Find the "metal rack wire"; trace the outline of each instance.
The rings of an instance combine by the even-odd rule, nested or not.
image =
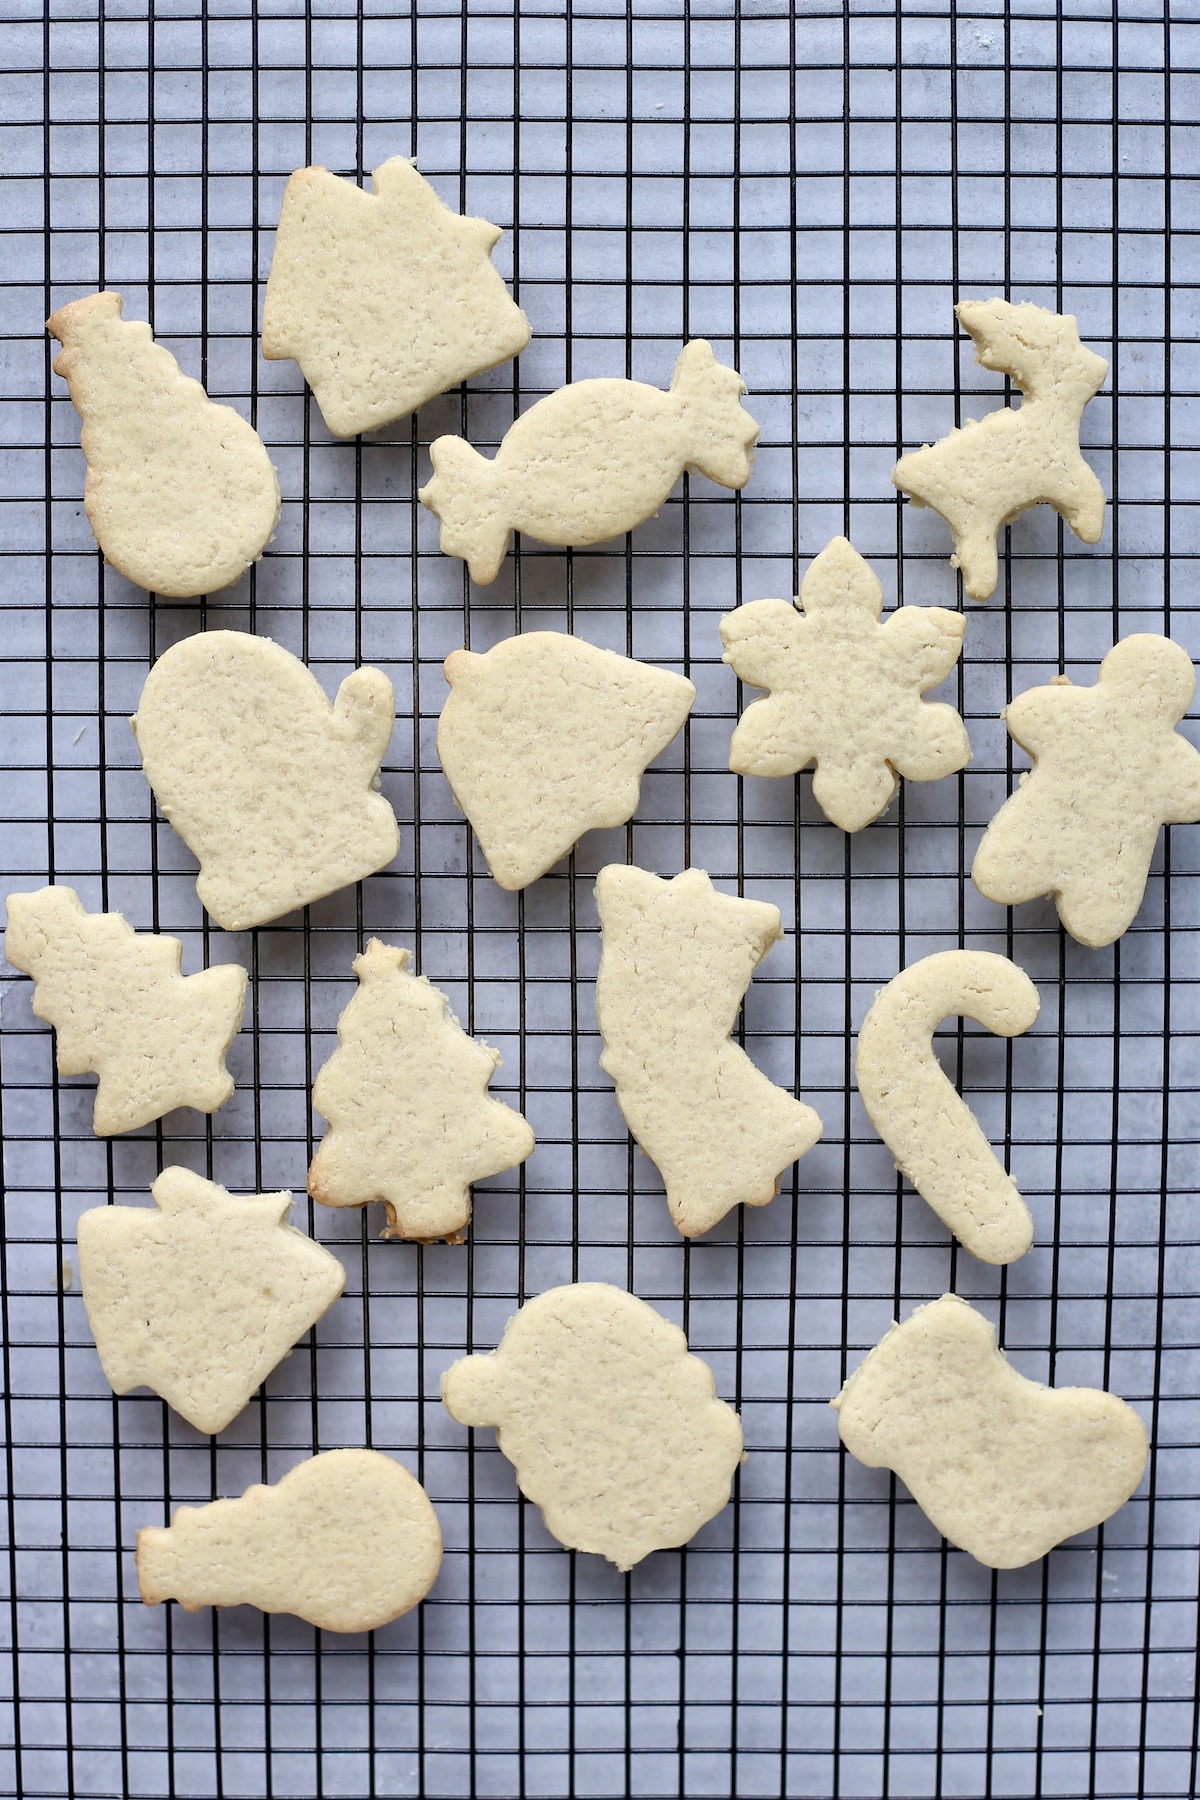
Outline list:
[[[9,888],[55,880],[185,942],[185,969],[233,956],[250,967],[252,1008],[232,1058],[239,1092],[210,1122],[188,1113],[111,1143],[90,1134],[91,1083],[59,1081],[25,981],[5,983],[0,1070],[7,1225],[1,1244],[8,1591],[0,1791],[30,1796],[580,1795],[1185,1795],[1196,1791],[1200,1320],[1196,1264],[1198,835],[1165,833],[1139,922],[1111,952],[1064,941],[1048,903],[1006,913],[976,895],[963,871],[1018,766],[997,715],[1008,695],[1062,668],[1086,676],[1120,633],[1164,629],[1197,653],[1196,93],[1200,24],[1187,0],[805,4],[731,2],[353,5],[352,0],[9,0],[3,11],[2,260],[3,842]],[[524,1170],[480,1187],[467,1248],[379,1243],[377,1219],[307,1218],[348,1265],[347,1294],[219,1441],[202,1440],[149,1395],[114,1401],[102,1380],[70,1264],[81,1209],[140,1198],[165,1163],[184,1162],[235,1188],[302,1188],[313,1135],[308,1098],[366,934],[406,943],[470,1029],[502,1049],[498,1089],[530,1117],[540,1146]],[[740,600],[792,592],[809,557],[845,530],[897,599],[956,604],[941,522],[904,509],[887,480],[896,453],[1003,397],[955,338],[953,299],[997,290],[1078,313],[1084,340],[1114,357],[1109,389],[1086,413],[1087,451],[1113,502],[1104,542],[1087,551],[1041,512],[1008,533],[996,601],[971,613],[956,693],[976,754],[961,778],[904,790],[887,819],[847,840],[814,809],[807,782],[738,782],[725,765],[739,694],[720,658],[717,618]],[[181,635],[221,624],[272,634],[332,686],[360,660],[388,670],[400,712],[383,779],[404,831],[393,868],[277,927],[230,938],[202,917],[187,853],[154,814],[126,723],[151,660]],[[744,1418],[749,1452],[735,1503],[684,1552],[658,1555],[628,1577],[554,1546],[490,1442],[471,1443],[437,1403],[439,1372],[465,1348],[489,1348],[521,1298],[576,1276],[626,1283],[684,1325]],[[820,1110],[826,1133],[772,1205],[681,1243],[596,1065],[594,871],[624,857],[667,874],[693,862],[727,887],[779,903],[789,933],[750,990],[743,1031],[756,1061]],[[1147,1485],[1110,1525],[1028,1570],[994,1576],[945,1546],[896,1483],[841,1457],[826,1400],[890,1320],[949,1287],[980,1301],[1024,1373],[1109,1386],[1139,1406],[1155,1444]],[[521,359],[371,441],[333,443],[292,365],[261,362],[255,335],[283,181],[305,161],[356,174],[410,152],[447,200],[506,226],[499,256],[535,331]],[[753,483],[736,500],[697,478],[630,542],[567,555],[521,544],[493,589],[470,591],[414,497],[440,430],[494,444],[517,410],[565,380],[605,372],[664,381],[683,337],[707,334],[741,367],[764,431]],[[647,779],[639,816],[519,897],[496,889],[452,804],[433,748],[445,654],[525,627],[554,626],[686,671],[699,689],[690,727]],[[114,286],[212,392],[250,415],[274,452],[286,499],[279,537],[244,584],[197,607],[151,601],[101,565],[82,514],[78,428],[41,327],[53,305],[100,285]],[[292,1619],[143,1609],[129,1557],[136,1528],[346,1442],[394,1451],[429,1487],[448,1542],[443,1575],[426,1606],[370,1640],[323,1638]],[[973,1264],[897,1179],[852,1090],[851,1038],[875,988],[919,954],[961,943],[1005,950],[1038,980],[1044,1007],[1036,1030],[1006,1046],[970,1029],[948,1034],[945,1059],[1032,1202],[1036,1248],[1004,1273]]]

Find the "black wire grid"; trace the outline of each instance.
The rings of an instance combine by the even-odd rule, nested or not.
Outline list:
[[[24,1796],[1181,1796],[1196,1792],[1200,1281],[1196,1234],[1198,837],[1191,827],[1165,833],[1138,922],[1113,950],[1088,951],[1063,938],[1049,901],[1008,913],[978,896],[963,871],[1020,765],[997,718],[1006,697],[1065,668],[1086,680],[1118,634],[1165,630],[1196,653],[1198,12],[1193,0],[896,6],[688,0],[621,13],[591,4],[294,5],[293,0],[4,0],[2,69],[4,845],[9,888],[55,881],[185,943],[185,969],[236,957],[251,970],[251,1007],[232,1055],[238,1094],[211,1122],[189,1112],[110,1143],[91,1135],[92,1082],[60,1081],[25,979],[3,987],[3,1299],[8,1593],[0,1790]],[[141,1202],[160,1167],[181,1161],[236,1189],[302,1189],[314,1134],[308,1096],[368,934],[407,944],[470,1029],[502,1049],[497,1089],[531,1119],[539,1146],[526,1168],[479,1187],[466,1248],[379,1242],[379,1217],[296,1211],[347,1262],[347,1294],[218,1442],[200,1438],[149,1394],[115,1401],[102,1379],[72,1268],[78,1214],[103,1201]],[[741,695],[720,658],[717,618],[742,599],[792,594],[811,555],[845,530],[897,600],[956,605],[946,528],[890,489],[895,455],[1004,398],[955,333],[953,299],[1001,292],[1078,314],[1084,341],[1113,356],[1110,384],[1085,414],[1085,446],[1113,502],[1103,543],[1083,548],[1043,508],[1007,533],[996,599],[971,611],[962,665],[947,689],[968,719],[975,759],[962,777],[905,789],[886,819],[848,839],[814,809],[807,780],[738,782],[725,763]],[[359,661],[389,672],[400,714],[382,779],[404,839],[391,869],[274,927],[227,936],[203,917],[189,854],[155,814],[127,723],[152,660],[184,634],[225,625],[271,635],[305,658],[329,690]],[[486,1432],[475,1443],[439,1406],[438,1376],[466,1348],[490,1348],[519,1300],[574,1277],[626,1284],[682,1324],[744,1420],[749,1453],[733,1504],[684,1551],[656,1555],[629,1576],[552,1543]],[[633,1151],[596,1058],[594,871],[626,857],[666,875],[699,864],[724,888],[777,902],[789,933],[751,987],[742,1028],[758,1065],[818,1107],[826,1132],[774,1201],[686,1245],[670,1226],[655,1171]],[[1147,1482],[1114,1521],[1027,1570],[994,1575],[945,1545],[896,1483],[843,1457],[827,1400],[891,1320],[950,1287],[983,1305],[1022,1372],[1112,1387],[1139,1408],[1155,1447]],[[497,256],[535,331],[522,358],[374,439],[332,442],[293,365],[262,362],[256,332],[284,179],[306,161],[358,176],[394,153],[413,153],[445,199],[507,228]],[[492,588],[472,591],[415,499],[432,437],[451,429],[493,446],[517,411],[568,379],[607,373],[666,383],[681,341],[699,334],[742,369],[763,433],[752,484],[736,498],[697,477],[629,541],[570,555],[523,543]],[[699,689],[691,725],[648,777],[635,824],[587,839],[571,863],[515,897],[496,888],[452,803],[433,747],[447,652],[547,626],[685,670]],[[274,454],[286,499],[278,538],[248,579],[199,606],[154,602],[103,566],[83,517],[78,425],[41,324],[55,306],[111,285],[210,390],[252,418]],[[373,1639],[325,1636],[290,1618],[142,1608],[130,1558],[136,1530],[337,1445],[367,1443],[397,1455],[429,1488],[448,1551],[431,1599]],[[1013,1043],[950,1029],[944,1058],[1033,1205],[1036,1248],[1005,1272],[977,1265],[898,1181],[852,1090],[852,1037],[874,991],[908,961],[961,943],[1011,954],[1040,985],[1041,1020]]]

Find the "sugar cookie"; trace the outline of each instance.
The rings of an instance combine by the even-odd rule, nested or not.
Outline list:
[[[600,871],[596,890],[602,931],[602,951],[596,987],[597,1016],[604,1047],[600,1065],[614,1080],[618,1104],[633,1136],[661,1173],[671,1214],[680,1232],[689,1238],[711,1229],[734,1205],[763,1206],[778,1192],[780,1174],[820,1138],[821,1122],[815,1111],[769,1081],[729,1037],[754,970],[783,934],[779,910],[773,905],[718,893],[705,872],[690,868],[668,882],[638,868],[610,865]]]
[[[507,639],[482,655],[459,649],[446,660],[445,673],[452,690],[440,717],[437,739],[439,757],[456,800],[479,839],[490,870],[501,887],[511,890],[527,886],[559,861],[588,830],[624,824],[638,807],[642,772],[680,731],[696,695],[693,683],[681,676],[596,647],[563,632],[534,632]]]
[[[277,477],[261,437],[231,406],[211,402],[200,383],[182,373],[174,357],[153,339],[148,323],[122,320],[123,297],[107,290],[65,305],[48,320],[46,330],[64,346],[53,367],[65,378],[82,421],[81,445],[88,464],[83,507],[106,560],[129,580],[168,598],[188,598],[219,590],[238,580],[262,554],[278,523],[282,501]]]
[[[88,914],[71,887],[53,884],[31,894],[10,894],[4,946],[8,961],[34,978],[33,1012],[55,1028],[57,1065],[60,1075],[95,1073],[99,1078],[93,1114],[94,1131],[101,1137],[134,1130],[184,1105],[209,1114],[229,1100],[235,1085],[224,1061],[243,1018],[248,976],[239,965],[223,964],[183,977],[181,941],[161,934],[136,934],[119,913]]]
[[[1016,305],[998,299],[959,302],[955,314],[975,343],[979,365],[1011,375],[1024,396],[1021,406],[996,411],[901,459],[893,469],[892,482],[920,506],[929,506],[942,515],[955,536],[952,564],[961,570],[966,595],[982,602],[993,594],[998,574],[996,539],[998,529],[1035,504],[1050,503],[1082,542],[1098,543],[1104,526],[1105,496],[1100,481],[1081,456],[1079,437],[1082,410],[1106,380],[1108,361],[1081,345],[1075,316],[1055,314],[1032,304]]]
[[[213,918],[227,931],[256,927],[320,899],[386,866],[399,852],[399,834],[392,808],[378,791],[380,766],[394,727],[393,685],[379,670],[363,666],[345,678],[332,705],[306,665],[275,643],[240,632],[210,631],[184,639],[159,657],[147,678],[132,725],[146,774],[160,809],[201,864],[196,891]]]
[[[958,1297],[947,1294],[893,1327],[850,1376],[835,1401],[842,1443],[862,1464],[894,1470],[938,1531],[989,1568],[1020,1568],[1041,1558],[1062,1541],[1106,1521],[1129,1499],[1142,1479],[1148,1456],[1147,1432],[1137,1413],[1122,1400],[1101,1390],[1081,1387],[1049,1389],[1022,1376],[1009,1364],[987,1319]]]
[[[953,705],[924,703],[921,695],[946,677],[959,656],[965,627],[963,615],[940,608],[902,606],[881,623],[883,591],[870,567],[845,538],[834,538],[810,565],[795,604],[767,598],[742,605],[719,622],[725,661],[744,682],[770,690],[770,698],[752,703],[734,730],[729,767],[740,775],[791,776],[815,760],[813,795],[830,821],[849,832],[864,828],[886,808],[898,787],[898,777],[929,782],[963,768],[971,756],[965,725]]]
[[[548,1531],[566,1547],[604,1556],[625,1572],[655,1550],[681,1546],[728,1504],[734,1472],[745,1456],[739,1416],[717,1396],[712,1370],[688,1349],[685,1334],[640,1299],[605,1283],[584,1283],[555,1288],[530,1301],[511,1319],[495,1353],[462,1357],[441,1377],[442,1400],[453,1417],[465,1425],[495,1425],[498,1447],[514,1466],[521,1491],[538,1506]]]

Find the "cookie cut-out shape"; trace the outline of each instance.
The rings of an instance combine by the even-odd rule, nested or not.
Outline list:
[[[522,1163],[536,1146],[533,1133],[521,1114],[487,1094],[488,1085],[500,1060],[497,1052],[465,1035],[443,994],[409,969],[410,953],[373,940],[353,964],[360,986],[338,1021],[339,1046],[316,1076],[312,1105],[330,1124],[309,1168],[308,1191],[321,1204],[335,1208],[385,1202],[389,1235],[429,1242],[442,1237],[458,1243],[471,1214],[470,1184]]]
[[[1005,1264],[1025,1254],[1033,1239],[1033,1220],[1019,1191],[998,1160],[976,1120],[941,1068],[932,1048],[933,1031],[949,1016],[967,1016],[998,1036],[1011,1037],[1027,1031],[1039,1015],[1040,1001],[1036,987],[1024,971],[1002,956],[986,952],[958,950],[933,954],[906,968],[877,995],[858,1033],[855,1076],[865,1110],[902,1172],[971,1254],[988,1263]]]
[[[151,1190],[157,1208],[102,1206],[83,1213],[78,1224],[79,1270],[84,1303],[106,1378],[117,1394],[148,1386],[200,1431],[215,1435],[237,1417],[268,1375],[343,1292],[346,1272],[337,1257],[285,1222],[293,1200],[289,1192],[238,1196],[186,1169],[170,1166],[157,1177]]]
[[[691,868],[669,881],[635,867],[609,865],[599,873],[596,891],[603,939],[595,1002],[603,1046],[600,1065],[615,1083],[617,1103],[634,1138],[661,1173],[672,1218],[683,1236],[705,1233],[736,1205],[762,1206],[776,1196],[782,1172],[816,1143],[823,1129],[817,1112],[772,1083],[730,1037],[752,975],[771,947],[784,936],[776,906],[716,892],[706,872]]]
[[[392,682],[377,668],[360,667],[342,681],[333,705],[306,665],[276,643],[244,633],[211,630],[180,641],[158,659],[147,678],[132,725],[145,772],[161,811],[201,864],[196,890],[209,913],[225,930],[247,930],[314,902],[386,866],[398,853],[400,836],[392,808],[378,790],[380,767],[395,725]]]
[[[250,1486],[239,1498],[219,1500],[201,1507],[179,1507],[168,1527],[145,1527],[137,1533],[136,1562],[141,1599],[150,1607],[175,1598],[187,1612],[206,1606],[252,1605],[265,1613],[291,1613],[321,1629],[343,1633],[372,1631],[410,1612],[432,1588],[442,1560],[441,1530],[429,1498],[415,1478],[396,1460],[370,1449],[340,1449],[319,1454],[300,1463],[275,1484]]]
[[[812,793],[828,819],[847,832],[859,831],[882,813],[896,793],[898,777],[929,782],[963,768],[971,757],[965,724],[953,706],[923,702],[921,695],[946,677],[959,656],[966,624],[962,614],[939,608],[902,606],[881,623],[883,590],[869,566],[844,537],[834,538],[810,565],[795,603],[769,598],[742,605],[720,621],[724,657],[742,681],[770,690],[770,698],[753,702],[738,723],[731,743],[730,768],[740,775],[791,776],[815,760]]]
[[[510,1321],[495,1353],[460,1358],[441,1378],[442,1400],[453,1417],[467,1426],[496,1426],[498,1447],[514,1466],[521,1491],[538,1506],[548,1531],[565,1547],[603,1556],[626,1572],[655,1550],[683,1546],[729,1502],[734,1473],[744,1456],[742,1427],[737,1413],[717,1396],[712,1370],[689,1349],[683,1332],[638,1298],[606,1283],[582,1283],[552,1289],[527,1303]]]
[[[1010,375],[1022,392],[1022,406],[995,411],[952,432],[948,436],[900,459],[891,480],[918,505],[933,507],[949,524],[956,544],[951,563],[961,570],[965,592],[973,601],[986,601],[994,591],[998,573],[996,538],[1000,528],[1037,503],[1050,503],[1082,542],[1094,545],[1102,536],[1106,503],[1102,485],[1081,454],[1079,436],[1082,412],[1107,377],[1108,361],[1080,343],[1076,317],[996,299],[959,302],[955,314],[976,345],[976,361],[984,367]]]
[[[405,156],[391,157],[373,172],[371,193],[317,165],[294,172],[285,189],[264,306],[262,348],[267,360],[295,359],[312,388],[326,424],[335,435],[349,437],[405,417],[436,395],[517,355],[530,341],[529,321],[511,298],[490,256],[502,230],[485,220],[453,213]]]
[[[893,1327],[850,1376],[835,1401],[842,1443],[865,1466],[890,1468],[906,1485],[928,1519],[946,1539],[992,1569],[1020,1568],[1040,1559],[1061,1542],[1106,1521],[1134,1494],[1149,1459],[1146,1429],[1132,1406],[1103,1390],[1081,1387],[1050,1389],[1021,1375],[1007,1362],[990,1321],[960,1298],[947,1294]]]
[[[106,560],[131,581],[168,598],[190,598],[224,588],[239,579],[262,554],[278,524],[282,500],[277,477],[261,437],[232,407],[211,401],[200,383],[182,372],[170,351],[155,343],[148,323],[122,319],[123,296],[104,290],[64,306],[47,321],[47,331],[63,345],[53,367],[67,382],[82,423],[81,445],[88,464],[83,507]]]
[[[500,886],[511,891],[529,885],[567,854],[587,830],[623,825],[637,809],[642,773],[680,731],[695,698],[695,687],[687,678],[590,645],[566,633],[534,632],[510,638],[482,655],[463,649],[446,658],[445,673],[452,690],[440,717],[437,739],[439,757],[456,800],[479,839],[491,872]]]
[[[1162,825],[1200,822],[1200,754],[1175,728],[1195,697],[1195,671],[1188,653],[1170,639],[1140,633],[1120,641],[1102,660],[1094,687],[1077,687],[1062,676],[1013,698],[1002,715],[1010,735],[1035,764],[988,825],[975,856],[971,875],[981,894],[1009,907],[1052,893],[1064,928],[1080,942],[1095,949],[1112,943],[1130,927],[1141,905],[1154,851]]]
[[[88,913],[71,887],[53,884],[34,893],[9,895],[4,949],[8,961],[34,978],[33,1012],[55,1028],[57,1065],[60,1075],[94,1073],[99,1077],[92,1122],[97,1135],[107,1136],[134,1130],[184,1105],[211,1114],[229,1099],[235,1086],[224,1061],[243,1018],[248,977],[239,965],[218,965],[186,977],[182,975],[182,943],[171,936],[136,933],[119,913]]]
[[[718,363],[708,341],[696,338],[681,350],[668,392],[636,381],[601,378],[569,384],[539,402],[512,425],[493,460],[482,456],[460,437],[442,436],[430,446],[435,474],[418,498],[440,520],[440,549],[467,562],[472,579],[481,586],[495,580],[514,529],[554,546],[598,544],[629,531],[657,513],[686,469],[699,471],[726,488],[741,489],[749,478],[759,427],[739,402],[746,389],[737,371]]]

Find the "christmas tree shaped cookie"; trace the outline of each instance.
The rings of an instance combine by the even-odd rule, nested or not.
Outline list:
[[[32,894],[9,895],[4,949],[9,962],[35,979],[34,1013],[55,1027],[58,1070],[66,1076],[92,1072],[99,1076],[93,1118],[95,1132],[103,1137],[136,1129],[183,1105],[211,1114],[229,1098],[235,1087],[224,1060],[243,1017],[247,973],[238,965],[221,965],[183,977],[181,941],[169,936],[136,933],[118,913],[88,914],[71,887],[54,885]]]
[[[437,738],[439,756],[456,799],[478,837],[493,876],[504,889],[521,889],[547,871],[590,829],[623,825],[637,809],[642,772],[679,732],[696,695],[686,678],[592,646],[565,633],[535,632],[507,639],[483,655],[460,649],[445,661],[445,675],[453,690],[441,713]]]
[[[210,631],[183,639],[160,657],[147,678],[132,725],[148,781],[165,818],[201,862],[196,891],[210,914],[227,931],[256,927],[320,899],[384,867],[398,854],[399,838],[394,812],[378,790],[380,766],[394,727],[393,685],[379,670],[363,667],[346,676],[332,705],[307,667],[279,645],[241,632]]]
[[[237,1196],[183,1168],[167,1167],[151,1187],[157,1209],[105,1205],[83,1213],[77,1230],[83,1300],[106,1377],[117,1394],[148,1386],[200,1431],[215,1434],[231,1423],[283,1357],[342,1293],[346,1273],[336,1257],[284,1221],[292,1203],[290,1193]]]
[[[667,882],[639,868],[611,865],[600,871],[596,890],[602,931],[602,951],[596,987],[597,1016],[604,1046],[600,1066],[613,1078],[619,1107],[633,1136],[663,1177],[672,1218],[685,1237],[705,1233],[736,1205],[761,1206],[775,1197],[782,1171],[811,1148],[822,1133],[817,1113],[769,1081],[730,1036],[753,972],[783,932],[779,912],[773,905],[720,894],[703,871],[691,868]]]
[[[370,193],[316,165],[293,173],[285,190],[264,308],[262,344],[266,359],[295,359],[313,390],[328,428],[338,436],[352,436],[400,419],[467,378],[516,356],[530,341],[529,323],[510,297],[490,255],[502,231],[484,219],[460,216],[449,209],[406,157],[395,156],[374,171]]]
[[[962,768],[971,757],[963,721],[951,705],[925,703],[920,696],[946,677],[959,655],[966,624],[961,614],[938,608],[903,606],[881,623],[883,590],[866,562],[845,538],[835,538],[810,565],[795,604],[768,598],[740,606],[719,624],[727,662],[744,682],[770,690],[770,698],[752,703],[734,730],[729,766],[740,775],[791,776],[814,760],[813,793],[829,820],[847,831],[858,831],[878,816],[893,798],[900,777],[930,782]]]
[[[137,585],[171,598],[188,598],[223,588],[239,579],[262,554],[278,523],[281,499],[276,474],[260,436],[232,407],[211,402],[200,383],[182,373],[172,354],[154,342],[148,323],[122,320],[123,296],[107,290],[68,304],[47,320],[47,331],[64,346],[53,367],[67,381],[82,422],[81,443],[87,462],[84,508],[106,560]]]
[[[310,1167],[307,1189],[321,1204],[335,1208],[385,1202],[389,1235],[426,1241],[444,1238],[457,1242],[471,1215],[470,1184],[522,1163],[534,1148],[533,1132],[519,1113],[487,1095],[487,1087],[499,1061],[498,1053],[466,1036],[441,993],[409,970],[409,953],[373,940],[353,964],[360,985],[338,1022],[339,1047],[320,1071],[313,1088],[313,1105],[330,1124]]]

